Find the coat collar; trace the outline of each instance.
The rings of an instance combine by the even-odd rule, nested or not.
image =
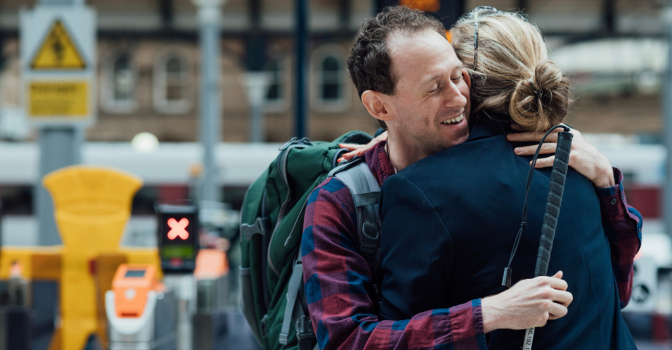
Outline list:
[[[500,115],[494,115],[494,118],[488,115],[478,114],[476,117],[468,138],[466,142],[469,142],[502,134],[510,133],[515,131],[510,126],[510,118]]]

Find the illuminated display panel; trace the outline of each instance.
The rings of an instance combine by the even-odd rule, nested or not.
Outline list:
[[[194,257],[194,246],[188,246],[182,245],[180,246],[165,246],[163,249],[163,257],[170,259],[174,258],[187,259]]]
[[[156,207],[158,226],[157,232],[159,247],[159,255],[161,262],[161,267],[164,273],[174,274],[179,274],[192,273],[195,268],[195,262],[199,247],[199,234],[198,209],[195,205],[189,204],[180,205],[166,204],[158,204]]]
[[[198,235],[197,220],[195,215],[191,214],[161,214],[159,219],[160,221],[160,239],[161,247],[160,252],[162,260],[178,258],[185,260],[195,260],[197,239]]]
[[[133,277],[140,278],[144,277],[145,273],[145,270],[127,270],[124,276],[125,277]]]

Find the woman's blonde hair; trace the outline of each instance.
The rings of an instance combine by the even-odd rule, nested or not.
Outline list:
[[[458,57],[462,61],[472,80],[471,96],[472,100],[472,113],[484,112],[488,115],[497,114],[510,115],[512,121],[529,131],[543,131],[562,122],[567,115],[571,99],[569,93],[570,81],[553,62],[548,60],[546,44],[538,28],[515,15],[498,13],[475,18],[462,18],[451,29],[452,45]],[[474,21],[478,20],[478,44],[476,62],[474,62]]]

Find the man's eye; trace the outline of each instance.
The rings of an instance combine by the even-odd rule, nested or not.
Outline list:
[[[458,82],[463,79],[462,75],[460,75],[454,78],[451,79],[455,82]]]
[[[428,92],[437,92],[441,90],[442,86],[440,85],[437,86],[433,89]]]

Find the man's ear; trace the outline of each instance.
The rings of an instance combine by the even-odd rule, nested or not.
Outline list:
[[[462,69],[463,78],[467,84],[470,90],[471,90],[472,86],[471,78],[469,74],[466,69]]]
[[[386,122],[393,118],[390,112],[391,106],[387,95],[371,90],[367,90],[363,92],[361,100],[364,105],[371,116],[375,118]]]

